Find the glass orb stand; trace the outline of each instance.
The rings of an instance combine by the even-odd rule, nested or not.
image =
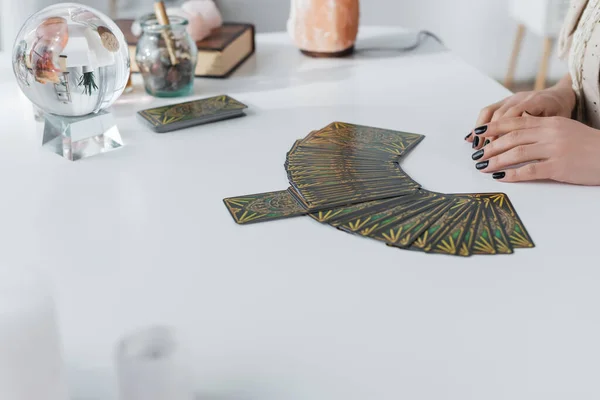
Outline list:
[[[100,112],[80,117],[69,117],[44,114],[44,122],[43,145],[64,158],[73,161],[118,149],[124,145],[113,115],[107,111]]]

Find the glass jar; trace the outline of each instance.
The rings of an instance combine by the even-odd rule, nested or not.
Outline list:
[[[138,42],[136,52],[136,62],[143,77],[145,89],[150,95],[158,97],[175,97],[188,95],[192,92],[197,58],[197,49],[196,45],[187,32],[188,21],[183,18],[172,16],[169,25],[161,25],[156,18],[144,18],[141,23],[143,32]]]

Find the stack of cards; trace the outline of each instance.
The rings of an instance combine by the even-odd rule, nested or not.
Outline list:
[[[159,107],[145,110],[138,112],[139,117],[149,125],[151,129],[158,133],[163,133],[202,124],[244,116],[244,110],[248,107],[233,98],[224,95],[214,97],[182,103]]]
[[[309,214],[313,219],[350,233],[377,240],[394,247],[427,252],[461,256],[476,254],[509,254],[516,248],[534,248],[532,240],[507,196],[502,193],[480,194],[440,194],[423,189],[399,167],[400,158],[417,145],[424,136],[342,123],[333,123],[321,130],[312,132],[304,139],[297,141],[287,155],[285,165],[291,187],[287,190],[225,199],[224,202],[237,223],[243,224]]]
[[[399,166],[399,158],[417,145],[424,137],[419,135],[336,122],[320,130],[311,132],[306,138],[296,141],[286,157],[285,167],[292,187],[291,193],[309,210],[338,205],[345,205],[377,199],[414,194],[421,186],[411,179]]]
[[[503,193],[446,195],[420,189],[416,194],[384,200],[375,201],[310,213],[311,217],[320,222],[327,223],[344,231],[384,242],[388,245],[400,248],[452,255],[467,256],[474,254],[511,254],[514,248],[529,248],[535,246],[507,196]]]

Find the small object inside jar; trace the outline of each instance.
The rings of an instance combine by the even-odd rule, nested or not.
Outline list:
[[[143,75],[146,86],[151,93],[162,92],[176,92],[192,84],[194,77],[194,67],[191,61],[187,58],[180,59],[179,63],[175,65],[171,65],[169,58],[167,57],[156,61],[148,66],[141,66],[141,71]]]

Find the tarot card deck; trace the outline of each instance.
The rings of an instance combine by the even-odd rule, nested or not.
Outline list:
[[[233,98],[224,95],[209,98],[154,108],[145,110],[138,112],[139,117],[153,130],[158,133],[163,133],[179,129],[187,128],[192,126],[244,116],[244,110],[248,107]]]
[[[302,215],[308,215],[315,220],[332,226],[346,232],[380,241],[392,247],[426,252],[460,256],[487,254],[511,254],[515,248],[532,248],[534,244],[507,195],[502,193],[470,194],[443,194],[425,190],[402,170],[399,164],[401,158],[415,147],[425,137],[420,135],[336,122],[320,130],[311,132],[306,138],[296,141],[286,156],[285,167],[291,187],[286,190],[224,199],[226,206],[237,223],[244,224]]]

